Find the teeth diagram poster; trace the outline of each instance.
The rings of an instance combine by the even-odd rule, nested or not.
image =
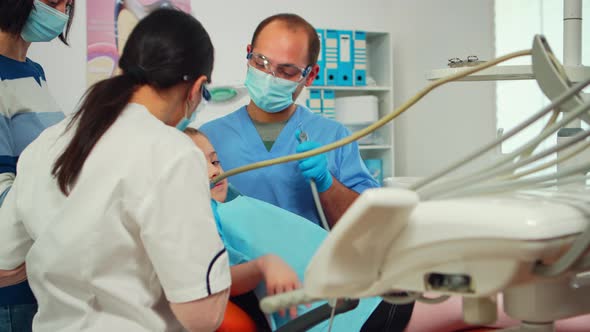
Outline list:
[[[87,86],[112,76],[118,74],[118,61],[130,32],[139,20],[158,8],[176,8],[190,14],[190,0],[87,0]]]

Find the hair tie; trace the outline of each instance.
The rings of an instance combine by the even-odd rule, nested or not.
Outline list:
[[[147,83],[148,81],[147,76],[147,72],[140,66],[131,66],[126,70],[124,71],[124,75],[126,75],[132,78],[133,78],[133,80],[139,84]]]

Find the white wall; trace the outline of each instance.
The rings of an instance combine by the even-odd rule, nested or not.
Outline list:
[[[249,42],[257,24],[263,19],[271,15],[282,12],[292,12],[302,16],[317,28],[352,29],[375,31],[389,31],[389,14],[391,10],[391,2],[386,0],[343,1],[339,0],[301,0],[297,1],[283,0],[265,0],[231,1],[231,10],[229,10],[228,2],[221,1],[217,4],[208,1],[193,1],[194,14],[203,24],[209,32],[216,48],[216,57],[215,70],[213,76],[214,81],[230,82],[234,80],[242,82],[245,76],[245,66],[246,46]],[[197,9],[199,2],[205,3],[202,9]]]
[[[297,1],[281,0],[217,1],[192,0],[193,13],[202,23],[208,31],[214,44],[216,60],[212,79],[215,84],[226,83],[242,83],[245,76],[245,63],[246,47],[257,24],[266,17],[281,12],[293,12],[302,16],[315,26],[339,29],[354,29],[374,31],[389,31],[390,25],[391,2],[386,0],[349,1],[333,0],[301,0]],[[29,57],[41,63],[45,69],[50,87],[59,104],[65,112],[70,112],[85,91],[86,57],[86,1],[76,1],[76,16],[72,27],[70,40],[72,47],[68,48],[57,41],[49,43],[36,43],[31,46]],[[104,0],[86,0],[90,1],[106,1]]]
[[[395,105],[400,105],[429,83],[425,79],[426,72],[432,69],[446,67],[448,59],[454,57],[464,58],[470,55],[476,55],[481,59],[489,59],[494,57],[493,0],[422,0],[416,1],[392,0],[393,10],[391,24],[394,42],[394,85]],[[469,152],[495,137],[495,99],[494,82],[461,82],[448,84],[432,92],[396,120],[395,130],[396,166],[396,175],[417,176],[425,176],[455,161]]]
[[[300,14],[317,27],[374,31],[392,31],[394,43],[394,76],[395,102],[398,106],[427,84],[425,74],[427,70],[446,66],[448,58],[457,56],[464,57],[473,54],[485,59],[493,57],[493,0],[413,0],[356,0],[298,0],[201,1],[192,0],[193,12],[210,33],[216,50],[216,60],[213,80],[216,84],[242,82],[245,74],[245,49],[258,22],[269,15],[286,11]],[[396,175],[420,176],[429,174],[494,137],[495,120],[494,83],[453,83],[430,94],[396,121]],[[86,56],[86,1],[77,1],[77,14],[72,29],[70,49],[57,42],[32,45],[29,56],[44,66],[52,92],[65,112],[71,112],[85,90]]]

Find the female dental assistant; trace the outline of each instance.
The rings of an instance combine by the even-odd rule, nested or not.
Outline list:
[[[229,292],[230,278],[227,254],[217,232],[211,209],[206,163],[203,155],[182,132],[200,102],[213,66],[213,47],[206,31],[195,18],[178,10],[156,10],[139,22],[130,35],[119,62],[123,74],[100,82],[90,88],[75,115],[44,131],[21,155],[18,165],[18,175],[0,211],[0,287],[15,281],[14,271],[26,261],[27,277],[40,306],[33,323],[34,331],[182,331],[214,331],[222,320]]]
[[[11,187],[16,173],[16,163],[21,152],[46,128],[62,120],[64,116],[49,92],[43,67],[26,57],[32,42],[47,42],[59,37],[65,45],[74,13],[74,0],[1,0],[0,5],[0,207]],[[37,309],[36,301],[26,280],[11,287],[0,288],[0,331],[15,331],[24,332],[31,331],[33,317]],[[24,274],[24,266],[19,273]]]

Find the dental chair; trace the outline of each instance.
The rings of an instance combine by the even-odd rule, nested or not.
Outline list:
[[[566,256],[574,250],[585,254],[588,247],[589,211],[584,208],[590,201],[580,204],[568,202],[569,191],[565,196],[543,192],[526,192],[484,197],[470,197],[440,201],[420,202],[416,193],[403,189],[381,188],[364,192],[341,219],[309,265],[297,302],[306,302],[315,299],[358,298],[378,296],[393,303],[405,303],[411,301],[440,302],[450,295],[461,296],[463,303],[463,318],[466,323],[474,325],[492,324],[497,318],[496,295],[503,294],[505,314],[523,322],[521,326],[505,331],[554,331],[554,321],[590,312],[590,258],[570,259]],[[297,295],[274,296],[275,303],[264,302],[263,310],[272,311],[271,306],[287,306]],[[425,298],[422,294],[426,292],[443,296],[442,298]],[[408,292],[408,296],[391,295],[401,290]],[[590,193],[584,190],[584,194],[590,199]]]

